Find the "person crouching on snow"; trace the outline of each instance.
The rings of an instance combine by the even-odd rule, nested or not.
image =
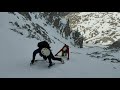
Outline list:
[[[62,50],[62,56],[67,56],[68,52],[69,53],[68,49],[69,47],[65,44],[63,49]]]
[[[33,57],[31,61],[31,63],[32,65],[35,61],[36,54],[40,53],[38,54],[42,57],[43,57],[44,60],[47,60],[48,58],[49,62],[49,66],[48,67],[52,66],[53,64],[51,59],[60,61],[63,65],[64,64],[64,60],[63,62],[62,58],[60,58],[54,57],[54,56],[50,48],[51,48],[48,43],[49,42],[43,41],[41,42],[39,42],[37,46],[38,46],[38,50],[37,48],[33,53]]]
[[[59,50],[55,56],[56,56],[61,52],[62,52],[62,56],[68,56],[67,59],[69,60],[69,46],[65,44],[62,48],[63,49]]]

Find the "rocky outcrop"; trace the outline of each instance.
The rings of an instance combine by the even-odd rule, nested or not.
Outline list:
[[[120,49],[120,38],[119,40],[115,42],[108,47],[110,49]]]
[[[82,33],[83,34],[85,38],[84,42],[88,43],[97,44],[105,45],[107,44],[111,44],[119,39],[120,39],[120,13],[118,12],[73,12],[69,14],[65,17],[70,19],[70,27],[72,30],[76,30],[78,29],[80,33]]]
[[[64,33],[64,37],[62,38],[66,38],[71,35],[70,34],[69,22],[67,22],[67,19],[66,22],[68,23],[63,22],[62,21],[62,17],[63,17],[69,13],[67,12],[7,12],[10,14],[14,15],[15,18],[16,16],[16,20],[10,21],[9,22],[13,27],[9,30],[13,30],[13,31],[18,33],[19,34],[24,35],[26,34],[26,37],[29,38],[36,38],[38,40],[46,40],[51,43],[52,42],[54,42],[54,40],[52,40],[48,34],[49,33],[47,29],[44,27],[50,26],[54,28],[55,28],[56,32],[60,33],[62,36]],[[40,23],[39,21],[41,20],[42,22],[42,20],[45,22]],[[27,32],[27,35],[26,33],[24,32]]]

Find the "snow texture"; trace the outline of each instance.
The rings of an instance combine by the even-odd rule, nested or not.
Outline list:
[[[15,33],[9,29],[11,27],[9,23],[7,22],[11,19],[15,19],[6,12],[0,12],[0,56],[0,78],[120,78],[120,64],[118,63],[113,63],[105,61],[103,61],[100,59],[92,58],[87,55],[87,53],[91,53],[97,51],[101,52],[104,50],[98,46],[99,47],[92,47],[89,45],[85,45],[84,48],[81,49],[70,46],[70,52],[74,52],[74,53],[70,53],[70,60],[66,60],[64,57],[65,63],[66,64],[61,64],[61,62],[57,61],[52,61],[56,63],[55,66],[50,69],[47,68],[48,65],[49,64],[43,61],[36,63],[36,65],[30,66],[30,62],[32,58],[32,52],[37,48],[37,44],[39,41],[35,39],[31,39],[25,38],[25,37]],[[52,51],[55,55],[59,50],[59,49],[63,47],[64,44],[55,39],[56,44],[52,43],[51,46]],[[56,37],[65,43],[69,43],[68,41],[64,39],[57,33],[53,31],[52,33],[52,30],[49,34],[49,36],[53,37],[55,36]],[[120,58],[120,57],[119,53],[112,54],[116,57],[119,58]],[[49,26],[45,28],[47,29],[45,30],[49,30],[53,29]],[[42,59],[38,54],[36,58],[37,59],[42,60]],[[26,22],[21,22],[21,24],[24,24]],[[75,52],[79,52],[79,54],[77,53],[75,53]],[[112,68],[115,67],[116,67],[116,69]]]

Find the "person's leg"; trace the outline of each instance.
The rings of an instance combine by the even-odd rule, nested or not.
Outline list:
[[[62,51],[62,56],[64,56],[64,51]]]
[[[43,59],[46,60],[47,60],[47,57],[43,56]]]
[[[55,56],[51,53],[50,57],[54,60],[62,61],[61,60],[61,58],[53,57]]]
[[[64,64],[64,60],[63,62],[62,58],[53,57],[55,56],[52,54],[52,51],[50,55],[51,59],[59,61],[63,64]]]
[[[48,57],[49,64],[48,68],[49,67],[53,65],[51,58],[52,57]]]
[[[68,53],[68,50],[66,50],[64,54],[65,54],[66,57]]]
[[[65,52],[65,56],[67,56],[67,52]]]

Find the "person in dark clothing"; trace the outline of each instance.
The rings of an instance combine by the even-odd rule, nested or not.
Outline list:
[[[83,41],[84,39],[82,35],[79,37],[79,42],[80,48],[83,48]]]
[[[79,45],[80,48],[83,48],[83,42],[84,38],[81,34],[77,40],[75,40],[75,42],[78,46]]]
[[[47,60],[48,58],[49,62],[49,66],[52,66],[53,64],[51,59],[61,61],[62,64],[64,64],[64,60],[63,62],[62,58],[60,58],[54,57],[54,56],[50,48],[51,48],[48,43],[49,42],[43,41],[41,42],[39,42],[37,46],[38,46],[38,50],[37,48],[33,53],[33,57],[31,61],[31,65],[32,64],[34,63],[36,54],[40,53],[38,54],[42,57],[43,57],[44,60]],[[44,52],[45,49],[47,52]],[[42,51],[43,51],[43,52],[42,53]]]

